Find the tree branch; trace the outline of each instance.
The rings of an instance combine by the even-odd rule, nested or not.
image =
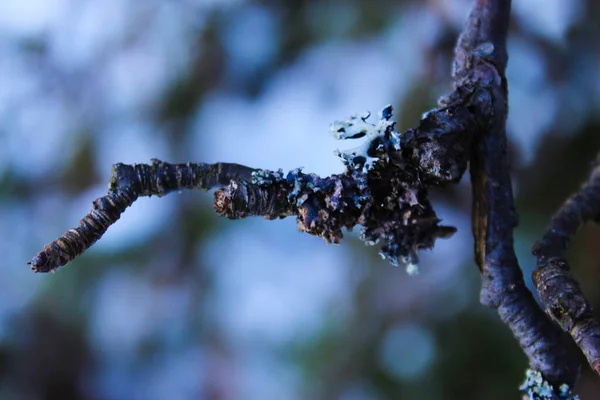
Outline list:
[[[458,41],[454,66],[455,86],[475,81],[487,89],[487,102],[482,102],[482,113],[488,116],[482,130],[482,135],[472,149],[470,170],[473,194],[473,232],[475,239],[475,257],[482,275],[481,303],[497,310],[503,322],[507,324],[529,359],[530,367],[539,371],[553,384],[568,383],[571,387],[575,382],[578,372],[578,361],[569,353],[560,332],[545,316],[526,287],[513,247],[513,230],[517,224],[517,215],[514,209],[512,187],[506,150],[507,144],[505,125],[508,111],[507,82],[504,74],[507,58],[505,45],[510,11],[510,0],[478,0]]]
[[[464,28],[457,42],[453,67],[453,80],[456,86],[460,86],[465,78],[472,73],[474,57],[484,56],[487,60],[495,65],[501,75],[504,75],[508,58],[506,47],[506,40],[510,18],[511,0],[477,0],[468,18]]]
[[[450,236],[456,229],[441,225],[428,198],[428,188],[459,181],[470,163],[473,198],[473,232],[475,240],[475,258],[482,276],[481,302],[497,310],[503,322],[507,324],[528,357],[532,371],[523,389],[533,400],[539,390],[554,390],[550,398],[568,398],[570,391],[563,383],[572,387],[577,378],[579,365],[565,340],[566,336],[544,314],[525,285],[513,247],[513,230],[517,223],[506,150],[507,142],[505,125],[508,111],[506,70],[507,58],[506,43],[511,0],[477,0],[456,46],[453,68],[453,91],[440,99],[437,108],[426,113],[417,128],[401,133],[394,130],[391,107],[386,107],[375,124],[368,122],[369,114],[359,115],[332,124],[331,133],[338,139],[366,139],[361,147],[337,153],[347,169],[341,174],[323,178],[297,169],[286,173],[254,169],[234,164],[170,164],[155,160],[149,165],[114,165],[108,194],[93,202],[93,209],[80,221],[79,225],[45,247],[29,262],[36,273],[53,271],[91,247],[139,196],[161,196],[176,190],[221,188],[214,193],[214,205],[218,214],[233,219],[257,216],[273,219],[295,215],[300,230],[337,244],[343,238],[342,228],[364,227],[361,238],[368,246],[382,241],[381,254],[395,264],[406,263],[410,272],[418,260],[417,250],[433,247],[436,238]],[[560,254],[581,222],[599,216],[600,182],[596,169],[589,184],[557,214],[548,232],[534,249],[539,261],[534,280],[551,316],[570,332],[597,371],[600,358],[600,328],[591,318],[591,308],[581,294]]]
[[[418,250],[433,247],[436,239],[451,236],[455,231],[454,227],[441,226],[427,196],[428,186],[458,179],[466,168],[466,158],[459,142],[448,142],[454,146],[446,149],[445,134],[456,136],[464,124],[448,121],[452,108],[431,112],[422,122],[419,128],[401,134],[393,130],[392,109],[388,106],[383,111],[377,125],[367,122],[369,115],[356,116],[332,125],[332,132],[338,139],[354,139],[367,136],[369,140],[360,148],[338,154],[346,166],[344,174],[321,178],[314,174],[303,174],[299,168],[284,175],[282,171],[257,170],[235,164],[170,164],[154,159],[151,165],[140,164],[131,166],[122,164],[114,165],[107,195],[95,201],[92,210],[81,220],[79,225],[45,247],[29,263],[36,272],[54,271],[85,251],[105,233],[109,226],[118,220],[122,212],[140,196],[161,196],[180,189],[207,189],[228,185],[215,193],[215,208],[218,214],[234,219],[250,216],[262,216],[271,219],[296,215],[299,230],[322,237],[329,243],[339,243],[343,237],[342,228],[351,229],[357,224],[364,227],[361,237],[369,246],[382,241],[381,255],[395,265],[402,263],[411,266],[418,262]],[[442,154],[447,155],[446,159],[435,158]]]
[[[34,272],[52,272],[71,261],[86,250],[104,235],[110,225],[114,224],[125,210],[140,196],[163,196],[173,191],[183,189],[209,189],[227,184],[231,179],[248,179],[254,170],[238,164],[219,163],[215,164],[195,164],[191,163],[174,165],[153,158],[151,165],[140,164],[134,165],[117,164],[113,166],[108,193],[104,196],[93,201],[93,209],[80,220],[78,227],[71,229],[56,240],[48,244],[28,263]]]
[[[569,333],[586,357],[591,367],[596,373],[600,375],[600,325],[592,317],[592,307],[583,294],[577,282],[569,273],[569,265],[563,257],[563,253],[568,247],[570,241],[582,224],[590,220],[598,221],[600,213],[600,157],[596,162],[588,181],[580,190],[566,201],[552,219],[542,238],[534,245],[532,250],[537,259],[537,266],[532,276],[535,285],[539,293],[541,301],[545,304],[547,314],[565,331]]]

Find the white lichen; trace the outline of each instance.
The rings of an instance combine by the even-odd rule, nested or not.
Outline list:
[[[390,256],[387,252],[381,251],[379,253],[380,257],[385,260],[387,259],[393,266],[398,267],[401,265],[404,265],[406,271],[409,276],[416,276],[419,272],[419,267],[418,262],[411,262],[410,259],[418,261],[416,254],[411,257],[396,257]],[[365,241],[365,244],[369,246],[374,245],[380,240],[377,238],[377,242],[371,241]]]
[[[372,168],[374,164],[380,160],[388,161],[388,155],[383,151],[386,145],[390,146],[396,150],[400,150],[400,134],[393,129],[395,122],[391,121],[392,111],[391,105],[387,105],[379,114],[379,119],[376,124],[371,123],[366,121],[370,116],[369,112],[364,113],[352,116],[344,121],[337,121],[330,125],[330,132],[337,140],[356,139],[367,137],[366,141],[360,146],[346,150],[336,150],[335,154],[347,165],[358,169],[362,169],[365,173]]]
[[[277,170],[279,171],[261,170],[253,171],[251,175],[251,183],[261,186],[268,186],[281,181],[286,178],[282,169]]]
[[[528,400],[579,400],[579,396],[573,394],[569,385],[565,384],[560,385],[558,392],[545,380],[539,371],[528,369],[526,373],[526,381],[521,385],[520,390],[526,394]]]
[[[406,271],[408,275],[413,276],[418,274],[419,273],[419,269],[418,264],[408,263],[406,266]]]
[[[365,121],[370,117],[370,112],[363,112],[365,113],[354,115],[352,116],[345,121],[335,121],[330,127],[330,131],[334,137],[338,140],[354,139],[363,137],[369,133],[373,134],[373,129],[374,125]]]

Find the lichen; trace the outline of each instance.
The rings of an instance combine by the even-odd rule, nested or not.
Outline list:
[[[338,140],[355,139],[364,138],[366,135],[367,139],[361,146],[347,150],[336,150],[335,154],[340,158],[345,165],[351,168],[358,169],[365,173],[369,171],[380,160],[388,161],[389,152],[386,144],[390,145],[395,151],[400,150],[400,134],[394,130],[395,122],[391,120],[392,112],[392,106],[388,105],[379,113],[379,119],[375,125],[367,121],[371,114],[368,112],[361,114],[352,116],[344,121],[337,121],[330,125],[330,133]]]
[[[420,172],[402,154],[402,143],[412,138],[393,130],[395,123],[392,119],[392,108],[389,104],[380,112],[378,121],[374,124],[367,121],[370,113],[364,113],[331,125],[330,130],[334,137],[340,140],[366,138],[365,142],[359,147],[337,153],[347,167],[347,171],[357,183],[360,194],[355,197],[355,205],[361,209],[360,223],[364,228],[360,237],[369,246],[382,242],[380,255],[394,266],[405,265],[409,274],[418,273],[418,250],[431,248],[438,237],[448,237],[454,232],[454,228],[438,226],[439,221],[428,199],[426,187],[421,183]]]
[[[366,138],[365,142],[358,148],[338,153],[346,166],[344,174],[322,178],[315,174],[303,173],[301,168],[294,169],[285,175],[282,170],[274,171],[265,170],[255,171],[252,175],[252,184],[271,190],[295,209],[299,231],[323,237],[328,243],[339,243],[343,237],[342,228],[352,229],[356,224],[363,227],[360,238],[369,246],[381,243],[380,255],[394,266],[405,265],[408,275],[418,274],[418,250],[433,248],[436,238],[449,236],[456,231],[453,227],[438,226],[439,221],[428,198],[427,187],[422,183],[420,170],[402,155],[401,143],[404,137],[394,129],[391,106],[387,106],[379,113],[379,119],[375,124],[368,122],[369,113],[353,116],[344,121],[332,124],[331,131],[336,138],[340,140]]]
[[[284,179],[284,174],[282,168],[277,171],[263,170],[259,170],[252,172],[252,183],[262,186],[268,186],[278,182]]]
[[[411,276],[417,275],[419,273],[419,269],[418,264],[414,264],[411,263],[407,264],[406,269],[407,274]]]
[[[557,390],[548,382],[543,377],[540,371],[528,369],[526,373],[526,381],[521,385],[520,390],[528,396],[528,400],[579,400],[579,396],[573,394],[569,385],[565,384],[560,385]]]

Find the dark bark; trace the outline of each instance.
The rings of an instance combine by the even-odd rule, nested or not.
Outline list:
[[[574,341],[584,354],[593,370],[600,375],[600,325],[592,317],[592,307],[583,294],[578,284],[569,272],[569,265],[563,257],[563,253],[568,247],[570,241],[582,224],[590,220],[597,221],[600,214],[600,159],[597,159],[588,182],[575,194],[568,199],[553,217],[544,235],[533,247],[533,252],[537,259],[537,265],[532,277],[541,299],[546,308],[547,313],[562,329],[570,334]]]
[[[514,208],[511,179],[507,156],[507,142],[505,126],[508,111],[507,86],[505,71],[507,62],[506,41],[511,2],[507,0],[478,0],[458,41],[454,69],[455,85],[475,83],[486,89],[487,97],[483,97],[480,105],[482,114],[486,114],[479,139],[472,148],[470,169],[473,194],[473,214],[472,221],[475,240],[475,258],[482,275],[481,303],[497,310],[502,321],[506,323],[528,357],[531,368],[541,372],[545,378],[554,384],[568,383],[571,387],[576,381],[579,368],[577,360],[569,351],[561,332],[546,317],[525,285],[513,245],[513,231],[517,224],[517,215]]]
[[[52,272],[69,262],[93,245],[106,231],[110,225],[114,224],[125,210],[140,196],[163,196],[175,190],[184,189],[210,189],[228,184],[231,180],[240,179],[249,179],[253,170],[244,166],[236,164],[219,163],[215,164],[195,164],[191,163],[174,165],[154,159],[150,165],[141,164],[135,165],[116,164],[113,167],[108,194],[93,201],[93,209],[81,219],[78,226],[68,231],[56,240],[48,244],[28,263],[34,272]]]
[[[329,243],[339,243],[343,237],[342,228],[351,229],[358,224],[365,227],[361,237],[369,246],[382,241],[381,254],[395,264],[417,264],[417,250],[432,248],[437,238],[451,236],[456,229],[440,225],[427,195],[428,186],[459,179],[466,168],[467,159],[463,154],[469,142],[462,145],[446,139],[442,128],[448,129],[449,135],[458,135],[457,129],[463,125],[448,121],[452,106],[430,113],[417,129],[401,134],[393,130],[390,106],[383,111],[378,125],[366,122],[367,116],[357,117],[335,124],[337,136],[343,138],[359,125],[359,131],[349,137],[371,136],[363,152],[351,151],[340,155],[347,168],[343,174],[322,178],[314,174],[305,174],[299,168],[287,173],[253,169],[235,164],[184,164],[174,165],[156,160],[150,165],[140,164],[131,166],[122,164],[114,165],[108,194],[94,202],[94,208],[81,220],[79,225],[45,247],[30,263],[35,272],[54,271],[82,253],[103,235],[109,226],[118,220],[122,212],[140,196],[161,196],[180,189],[208,189],[227,185],[215,193],[215,208],[218,214],[233,219],[257,216],[273,219],[296,215],[299,230],[322,237]],[[403,147],[398,146],[401,140],[407,144]],[[115,205],[114,199],[125,199]],[[436,158],[442,154],[446,155],[447,159]]]
[[[513,247],[513,231],[517,224],[507,154],[506,121],[508,110],[508,87],[505,71],[508,59],[506,46],[511,0],[477,0],[456,46],[453,68],[453,91],[439,100],[438,107],[425,114],[418,127],[401,133],[394,130],[390,106],[386,107],[375,124],[368,122],[368,114],[332,124],[332,133],[339,139],[367,138],[362,148],[338,153],[346,168],[344,173],[324,178],[297,170],[286,173],[254,169],[235,164],[170,164],[155,160],[149,165],[114,165],[108,195],[94,201],[92,210],[81,220],[79,225],[45,247],[30,263],[35,272],[53,271],[91,247],[139,196],[162,196],[176,190],[221,188],[214,194],[214,205],[218,214],[233,219],[260,216],[271,219],[295,216],[301,231],[322,237],[329,242],[338,243],[343,237],[342,228],[351,229],[358,224],[364,228],[361,238],[369,245],[382,241],[381,254],[393,263],[415,264],[418,260],[417,250],[432,248],[437,238],[450,236],[455,228],[441,226],[428,197],[429,187],[454,183],[460,180],[470,162],[473,202],[472,224],[475,241],[475,259],[482,276],[481,303],[497,310],[500,317],[508,326],[526,354],[532,370],[523,389],[533,400],[540,389],[552,392],[546,398],[570,398],[570,389],[578,377],[579,363],[570,349],[568,338],[544,313],[526,287]],[[552,221],[546,235],[533,247],[538,260],[534,281],[549,315],[572,336],[597,372],[600,368],[600,327],[591,317],[591,307],[570,275],[562,254],[570,238],[584,221],[597,218],[600,213],[600,167],[596,167],[587,185],[564,205]]]

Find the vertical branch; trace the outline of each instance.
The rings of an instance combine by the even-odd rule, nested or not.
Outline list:
[[[505,126],[508,111],[507,84],[505,73],[507,61],[506,42],[511,4],[510,0],[477,0],[457,45],[453,73],[456,87],[477,80],[489,88],[489,97],[481,112],[488,116],[486,124],[481,127],[481,136],[472,149],[471,160],[471,176],[473,196],[473,232],[475,239],[475,257],[482,275],[481,303],[497,310],[502,321],[508,325],[529,359],[531,368],[539,371],[553,384],[566,383],[571,385],[575,382],[578,372],[578,363],[569,352],[561,332],[546,317],[525,285],[513,246],[513,231],[517,224],[517,215],[514,208],[512,187],[507,156],[507,142]]]
[[[511,5],[511,0],[477,0],[468,18],[465,28],[459,37],[455,51],[453,70],[453,80],[457,85],[463,76],[467,76],[472,70],[473,57],[479,52],[486,53],[486,58],[495,65],[499,73],[504,76],[508,58],[506,47],[506,39],[510,17]]]

